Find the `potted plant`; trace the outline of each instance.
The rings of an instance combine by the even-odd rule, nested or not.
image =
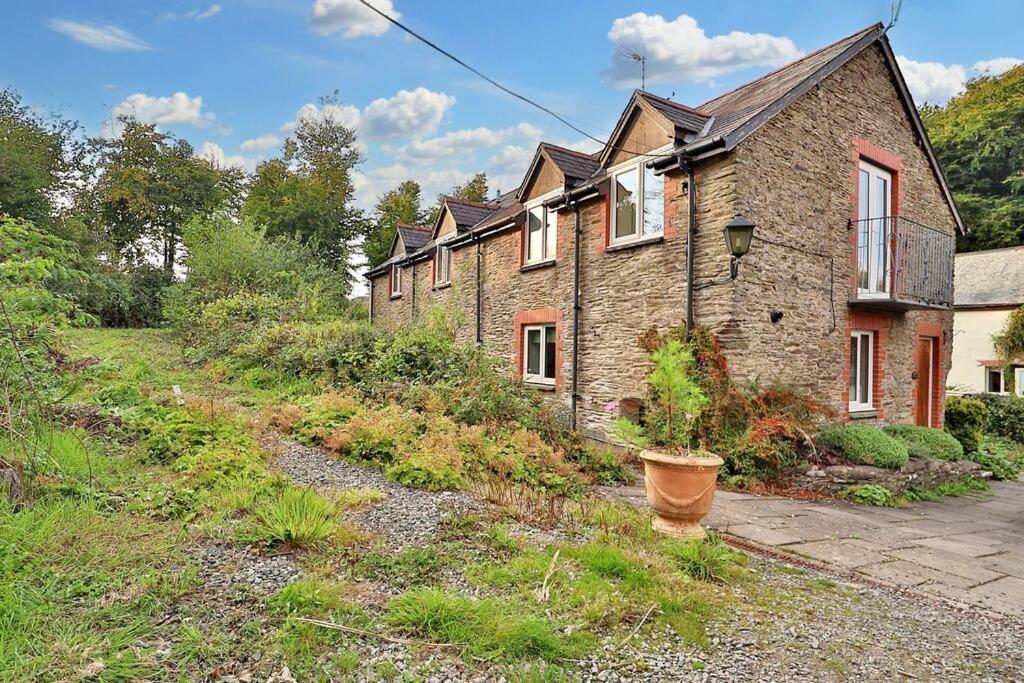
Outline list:
[[[680,340],[670,338],[650,355],[654,365],[646,380],[650,391],[639,423],[620,417],[613,422],[613,432],[616,437],[638,450],[645,469],[645,486],[648,501],[655,515],[652,524],[656,530],[679,538],[702,538],[706,534],[700,523],[711,508],[719,469],[724,461],[719,457],[694,445],[693,428],[695,420],[710,402],[692,376],[696,361]]]

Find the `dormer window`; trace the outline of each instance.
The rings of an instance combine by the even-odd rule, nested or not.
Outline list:
[[[393,264],[391,268],[390,289],[390,293],[391,297],[397,297],[401,295],[401,285],[402,267],[398,264]]]
[[[611,244],[620,244],[659,236],[664,233],[664,180],[641,162],[637,162],[613,173],[612,180]]]
[[[435,261],[435,286],[448,285],[451,281],[451,248],[442,244],[437,246]]]
[[[541,203],[537,203],[532,206],[527,205],[527,216],[524,264],[531,265],[555,260],[556,256],[557,232],[557,212],[549,209]]]

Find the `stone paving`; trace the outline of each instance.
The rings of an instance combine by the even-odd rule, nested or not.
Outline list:
[[[1002,613],[1024,617],[1024,482],[992,482],[990,496],[947,498],[940,501],[915,503],[907,509],[878,508],[839,501],[802,501],[772,496],[757,496],[719,490],[706,525],[719,531],[852,570],[898,586]],[[639,505],[647,505],[641,484],[619,489],[604,489],[602,493]]]

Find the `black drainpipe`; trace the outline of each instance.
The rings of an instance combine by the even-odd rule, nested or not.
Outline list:
[[[688,224],[686,254],[686,316],[685,325],[686,339],[690,338],[694,325],[693,304],[694,282],[695,245],[696,231],[696,199],[695,178],[692,159],[679,154],[679,167],[687,172],[688,212]]]
[[[482,345],[482,262],[481,245],[478,237],[474,236],[474,240],[476,243],[476,342],[478,346]]]
[[[580,300],[580,240],[581,236],[580,213],[578,202],[570,199],[567,203],[574,214],[574,255],[573,278],[573,318],[572,341],[572,369],[571,392],[571,426],[574,431],[577,427],[578,379],[579,355],[578,351],[579,333],[579,321],[581,309]]]

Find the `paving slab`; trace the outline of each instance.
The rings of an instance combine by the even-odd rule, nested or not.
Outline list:
[[[866,565],[886,561],[887,557],[881,553],[885,548],[868,542],[854,539],[818,541],[785,546],[786,551],[793,552],[849,569],[854,569]]]
[[[913,563],[965,578],[971,580],[975,585],[995,580],[1003,576],[1001,573],[985,568],[972,558],[924,547],[917,547],[888,551],[889,556],[909,561]]]

